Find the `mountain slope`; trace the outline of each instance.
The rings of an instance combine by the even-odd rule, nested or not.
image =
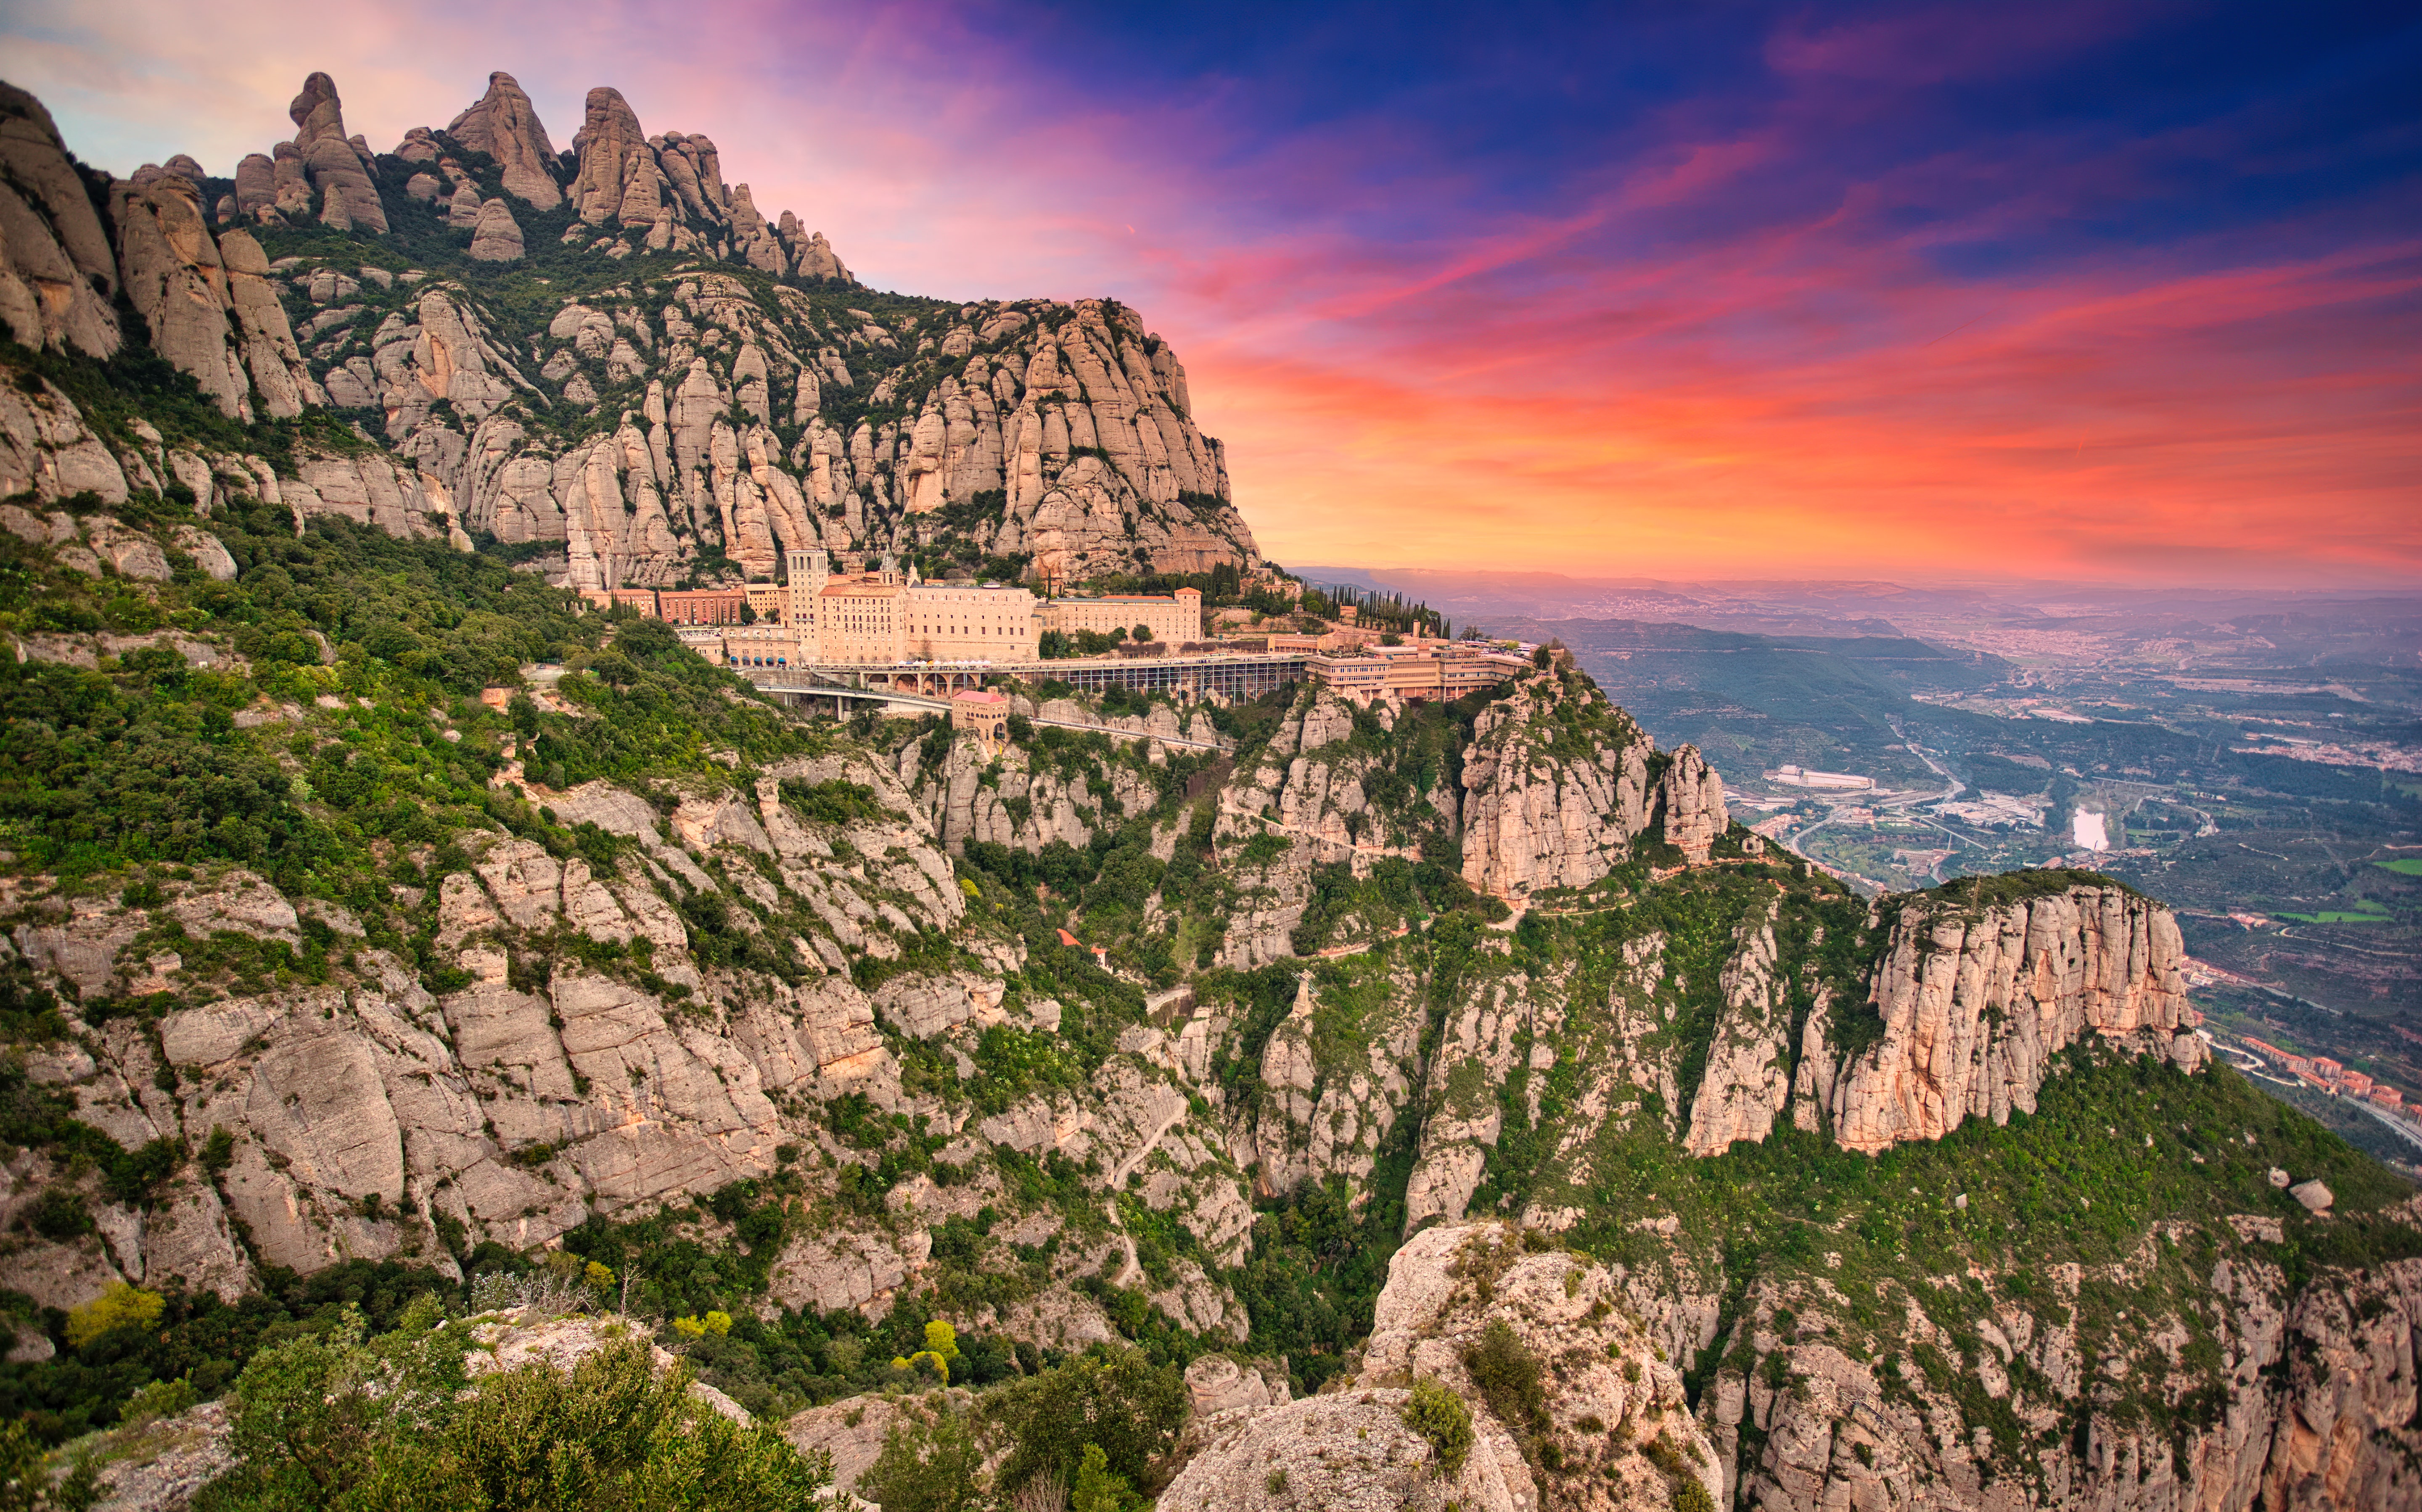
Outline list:
[[[2105,877],[2038,871],[1865,902],[1734,825],[1697,750],[1663,751],[1566,660],[1449,705],[1360,709],[1309,687],[1243,706],[1020,688],[1009,749],[992,753],[936,721],[800,719],[696,656],[658,622],[592,612],[530,558],[563,469],[530,448],[621,445],[614,486],[716,487],[716,446],[779,427],[714,410],[682,427],[572,435],[525,366],[597,328],[535,338],[502,276],[463,262],[452,284],[290,268],[280,301],[419,330],[386,345],[416,452],[395,453],[310,406],[281,416],[258,375],[282,358],[234,229],[196,240],[181,174],[84,201],[112,237],[146,204],[229,387],[178,365],[149,320],[86,348],[67,297],[55,339],[8,349],[0,399],[0,1138],[8,1142],[0,1413],[56,1443],[119,1420],[147,1381],[218,1393],[266,1340],[308,1333],[349,1302],[386,1327],[422,1287],[466,1305],[510,1282],[626,1307],[745,1408],[814,1433],[875,1432],[921,1380],[1005,1388],[1102,1345],[1195,1368],[1197,1434],[1151,1465],[1152,1485],[1276,1495],[1256,1456],[1283,1448],[1305,1492],[1344,1473],[1303,1442],[1408,1467],[1457,1442],[1450,1408],[1417,1431],[1403,1413],[1437,1380],[1465,1403],[1470,1493],[1488,1505],[2414,1506],[2422,1236],[2406,1185],[2203,1057],[2167,910]],[[409,236],[413,195],[390,198],[313,86],[293,152],[271,157],[261,239]],[[499,80],[474,118],[513,214],[584,216],[605,201],[608,109],[569,171]],[[801,300],[875,297],[736,263],[663,276],[700,361]],[[522,499],[523,540],[480,548],[481,500]],[[615,556],[564,516],[565,568]],[[712,148],[666,138],[670,151],[709,183]],[[263,225],[331,203],[351,225]]]

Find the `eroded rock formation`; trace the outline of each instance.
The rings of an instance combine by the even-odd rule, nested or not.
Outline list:
[[[1513,899],[1545,888],[1582,889],[1600,880],[1629,856],[1633,839],[1649,826],[1650,807],[1646,763],[1653,747],[1644,734],[1585,679],[1550,674],[1522,679],[1514,696],[1493,704],[1481,715],[1464,771],[1464,877],[1477,889]]]
[[[1881,1037],[1836,1066],[1828,1051],[1824,1021],[1812,1020],[1799,1081],[1814,1113],[1846,1147],[1874,1151],[1900,1140],[1938,1138],[1970,1117],[2005,1123],[2013,1111],[2033,1111],[2052,1056],[2088,1037],[2164,1056],[2190,1069],[2204,1061],[2208,1048],[2190,1029],[2182,970],[2186,954],[2175,919],[2165,908],[2117,887],[2072,887],[2035,898],[1977,909],[1918,900],[1898,913],[1867,1004],[1881,1021]]]
[[[121,340],[111,306],[118,286],[117,263],[98,216],[47,109],[26,91],[0,83],[0,320],[22,345],[76,351],[101,358],[116,352]]]
[[[488,90],[480,100],[454,118],[447,132],[464,148],[490,155],[499,166],[504,189],[539,210],[552,210],[563,202],[563,194],[556,177],[559,165],[557,153],[527,96],[511,75],[498,70],[490,74]]]

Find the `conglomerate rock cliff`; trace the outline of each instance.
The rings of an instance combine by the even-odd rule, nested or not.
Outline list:
[[[2147,898],[2108,886],[2069,888],[2021,901],[1985,906],[1915,902],[1895,917],[1867,1004],[1882,1033],[1864,1049],[1839,1054],[1831,1045],[1832,1010],[1808,1018],[1798,1081],[1806,1110],[1794,1115],[1824,1123],[1846,1148],[1874,1150],[1899,1140],[1939,1138],[1968,1117],[2006,1123],[2013,1111],[2032,1111],[2052,1056],[2088,1036],[2171,1059],[2190,1070],[2207,1058],[2207,1043],[2192,1032],[2182,972],[2186,952],[2173,915]]]
[[[0,83],[0,320],[18,342],[105,357],[117,351],[121,339],[110,304],[117,291],[117,272],[108,236],[47,110],[27,92]]]
[[[13,88],[0,104],[10,185],[0,191],[0,320],[19,340],[106,356],[120,345],[110,301],[123,285],[155,352],[189,374],[230,418],[291,418],[322,405],[383,445],[436,513],[511,545],[540,545],[551,580],[582,588],[673,584],[699,571],[768,580],[792,549],[924,553],[930,566],[1062,578],[1261,564],[1231,495],[1222,448],[1196,427],[1183,366],[1134,312],[1102,301],[956,304],[868,291],[791,211],[767,219],[745,184],[726,185],[719,148],[698,133],[647,133],[619,91],[593,89],[570,152],[558,154],[526,93],[505,73],[444,132],[417,127],[388,154],[346,134],[335,83],[315,72],[290,108],[298,134],[219,179],[181,154],[109,186],[105,226],[39,101]]]
[[[1526,680],[1516,696],[1492,705],[1480,716],[1465,768],[1464,876],[1476,888],[1511,898],[1540,888],[1585,888],[1629,857],[1631,840],[1649,827],[1652,796],[1647,764],[1654,748],[1643,731],[1593,687],[1562,677]]]

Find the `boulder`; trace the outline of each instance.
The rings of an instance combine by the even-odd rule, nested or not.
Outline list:
[[[505,200],[498,198],[485,201],[479,210],[468,254],[474,259],[488,261],[517,261],[525,256],[525,247],[521,230]]]
[[[1506,1430],[1481,1413],[1476,1442],[1455,1477],[1443,1475],[1435,1445],[1407,1426],[1402,1416],[1409,1390],[1374,1387],[1306,1398],[1281,1406],[1229,1413],[1203,1425],[1207,1441],[1162,1495],[1161,1504],[1192,1512],[1258,1512],[1267,1507],[1412,1509],[1418,1512],[1533,1512],[1541,1504],[1528,1470]]]

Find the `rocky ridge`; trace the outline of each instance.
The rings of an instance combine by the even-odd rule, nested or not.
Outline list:
[[[1001,1054],[1105,1020],[1035,990],[1038,940],[1000,927],[1001,879],[952,860],[1136,846],[1173,860],[1193,836],[1249,878],[1248,850],[1356,887],[1424,864],[1459,814],[1512,812],[1517,794],[1622,769],[1596,745],[1510,744],[1488,709],[1591,709],[1586,685],[1549,671],[1457,717],[1496,735],[1491,768],[1466,756],[1445,803],[1395,782],[1452,724],[1439,712],[1358,710],[1310,690],[1191,787],[1151,736],[1183,730],[1174,709],[1095,720],[1127,738],[1084,775],[1037,743],[992,760],[968,742],[896,729],[720,785],[533,787],[518,750],[502,747],[491,789],[612,848],[566,852],[500,830],[460,834],[460,863],[393,897],[429,927],[425,960],[369,943],[362,915],[236,867],[201,868],[140,902],[14,877],[3,900],[11,963],[86,1005],[168,998],[157,1018],[98,1013],[71,1039],[24,1054],[24,1073],[125,1150],[228,1139],[214,1170],[189,1165],[143,1203],[91,1201],[94,1231],[71,1241],[11,1237],[11,1271],[43,1306],[71,1306],[118,1279],[244,1295],[269,1264],[307,1271],[343,1258],[404,1257],[446,1271],[474,1240],[543,1248],[593,1217],[639,1216],[787,1168],[833,1184],[882,1158],[829,1111],[856,1103],[931,1130],[934,1172],[896,1180],[872,1208],[827,1206],[769,1258],[766,1305],[879,1314],[938,1272],[936,1235],[983,1221],[1004,1246],[1061,1241],[1046,1286],[962,1320],[1056,1349],[1120,1337],[1090,1286],[1136,1287],[1163,1317],[1208,1340],[1251,1337],[1239,1278],[1259,1249],[1255,1208],[1336,1189],[1368,1211],[1393,1149],[1407,1150],[1400,1253],[1350,1387],[1303,1401],[1206,1409],[1194,1475],[1213,1497],[1245,1495],[1275,1446],[1302,1488],[1367,1475],[1415,1499],[1442,1493],[1397,1415],[1409,1379],[1436,1376],[1480,1401],[1462,1350],[1494,1317],[1551,1365],[1544,1426],[1487,1420],[1456,1499],[1512,1506],[1652,1504],[1680,1467],[1772,1504],[1964,1483],[2010,1461],[1943,1426],[1976,1411],[1951,1386],[1900,1406],[1894,1377],[1823,1330],[1847,1302],[1811,1277],[1760,1277],[1738,1305],[1671,1218],[1638,1220],[1663,1259],[1575,1260],[1545,1236],[1598,1231],[1601,1183],[1646,1148],[1718,1161],[1742,1146],[1816,1137],[1850,1149],[1919,1146],[2036,1109],[2077,1053],[2154,1056],[2173,1076],[2204,1076],[2179,991],[2178,934],[2159,906],[2100,880],[2042,877],[1870,904],[1785,886],[1727,832],[1702,865],[1663,876],[1675,796],[1638,789],[1649,821],[1590,883],[1598,911],[1545,929],[1611,928],[1605,946],[1544,953],[1463,912],[1308,961],[1291,951],[1293,1000],[1266,1027],[1229,979],[1200,976],[1172,1007],[1133,1009],[1083,1079],[1038,1086],[1001,1080]],[[2192,1468],[2221,1506],[2304,1474],[2405,1496],[2378,1434],[2398,1421],[2403,1292],[2295,1291],[2258,1257],[2270,1217],[2196,1265],[2193,1286],[2243,1301],[2241,1409]],[[87,560],[157,591],[216,538],[201,528],[12,507],[1,522],[41,561]],[[218,941],[357,942],[329,981],[196,991]],[[1993,1327],[2030,1361],[2024,1420],[2073,1422],[2084,1389],[2052,1316],[2012,1300]],[[2030,1460],[2051,1485],[2116,1485],[2168,1448],[2121,1418],[2093,1419],[2113,1448]],[[238,730],[338,732],[354,715],[334,697],[312,707],[240,709]],[[71,1176],[39,1149],[13,1157],[0,1228]],[[1088,1174],[1080,1201],[1022,1195],[1013,1162]],[[2259,1317],[2293,1316],[2327,1373],[2270,1344]],[[2019,1367],[1971,1348],[1958,1366],[1989,1395]],[[139,641],[44,643],[96,668]],[[1678,1461],[1605,1428],[1653,1417]],[[1872,1400],[1858,1438],[1806,1416]],[[1188,1236],[1185,1254],[1151,1253],[1140,1236],[1163,1221]],[[1911,1348],[1980,1324],[1961,1317],[1896,1335]],[[187,634],[180,655],[205,666],[232,647]],[[860,794],[848,822],[819,816],[823,793]],[[1809,1399],[1769,1388],[1772,1371],[1809,1377]],[[206,525],[233,533],[249,506],[231,500]],[[1837,939],[1862,965],[1846,979],[1823,953]]]
[[[986,566],[1062,577],[1259,566],[1251,536],[1233,506],[1221,447],[1195,426],[1183,366],[1135,313],[1104,302],[952,304],[862,291],[820,233],[758,211],[747,184],[725,185],[716,144],[692,132],[647,133],[617,90],[592,89],[571,151],[559,154],[524,91],[503,72],[444,132],[417,127],[385,155],[346,134],[336,85],[315,72],[289,110],[298,134],[217,180],[182,155],[110,184],[100,215],[39,101],[12,89],[3,105],[11,183],[0,217],[8,246],[0,318],[20,340],[105,358],[122,342],[108,301],[122,288],[144,321],[143,339],[233,419],[291,418],[323,406],[387,448],[372,465],[413,480],[408,507],[511,543],[560,548],[543,559],[553,581],[583,588],[673,584],[700,569],[768,580],[791,549],[927,553],[936,570]],[[360,256],[333,257],[305,225],[347,233]],[[541,244],[552,276],[524,272]]]

